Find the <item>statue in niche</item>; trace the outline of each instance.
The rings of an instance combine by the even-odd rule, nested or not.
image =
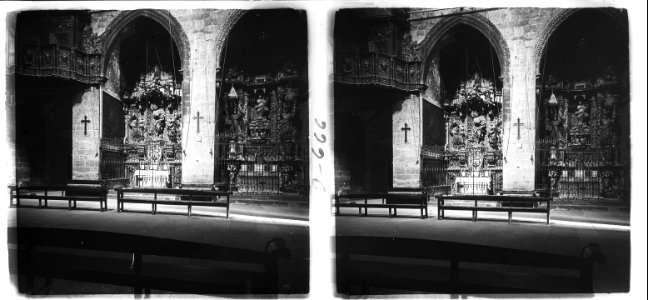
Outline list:
[[[558,103],[550,106],[549,111],[549,118],[548,116],[549,121],[547,125],[547,129],[550,133],[550,137],[554,139],[562,140],[564,136],[564,128],[566,124],[566,111],[564,106],[558,107]]]
[[[483,143],[486,135],[486,118],[485,116],[480,114],[477,110],[472,110],[471,115],[473,122],[473,137],[475,142],[479,144]]]
[[[450,135],[451,145],[455,148],[463,148],[465,145],[465,137],[461,128],[462,126],[457,122],[455,122],[451,124],[450,129]]]
[[[167,112],[165,122],[165,130],[166,134],[165,136],[165,140],[175,143],[180,139],[178,135],[181,131],[180,129],[181,125],[180,114],[168,113]]]
[[[246,111],[245,100],[236,98],[232,97],[229,102],[231,107],[226,118],[226,123],[229,127],[229,131],[237,136],[244,135],[245,131],[244,129],[246,117]]]
[[[580,102],[577,106],[575,111],[574,113],[575,127],[580,128],[585,128],[589,126],[589,115],[587,111],[588,106],[584,102]]]
[[[267,106],[267,101],[263,96],[259,96],[256,101],[256,103],[254,107],[255,113],[255,120],[264,119],[262,120],[267,120],[268,114],[269,114],[269,110]]]
[[[500,149],[500,147],[501,121],[499,119],[493,126],[489,127],[488,134],[488,142],[491,149],[496,150]]]
[[[253,119],[249,125],[250,133],[252,139],[265,139],[269,137],[270,122],[269,118],[269,109],[267,103],[267,99],[262,95],[258,95],[255,106],[253,108]]]
[[[128,124],[129,136],[130,141],[136,143],[145,141],[144,140],[144,136],[145,128],[140,121],[141,117],[136,114],[132,114],[130,117]]]

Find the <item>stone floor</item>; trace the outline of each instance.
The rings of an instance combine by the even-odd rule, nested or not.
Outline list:
[[[514,213],[512,224],[507,223],[507,213],[497,213],[479,212],[478,222],[472,222],[470,212],[454,211],[446,211],[446,219],[438,220],[436,207],[430,207],[430,217],[422,220],[418,210],[400,209],[398,218],[390,218],[386,209],[369,209],[369,216],[364,217],[356,216],[357,209],[349,208],[340,210],[345,215],[336,217],[336,234],[342,236],[398,237],[465,243],[541,252],[572,256],[578,256],[582,248],[589,243],[598,243],[607,258],[607,263],[595,267],[595,292],[624,292],[628,290],[630,279],[630,227],[629,214],[625,212],[617,212],[582,210],[556,210],[552,212],[550,225],[545,225],[545,214]]]
[[[470,222],[470,212],[447,212],[444,220],[437,220],[435,203],[430,204],[430,218],[420,219],[416,210],[399,210],[399,218],[389,218],[386,209],[370,209],[368,217],[356,217],[357,209],[342,209],[346,216],[330,217],[331,222],[335,222],[337,234],[346,236],[361,235],[385,237],[404,237],[486,245],[576,256],[585,244],[598,242],[607,258],[607,264],[595,266],[595,288],[597,292],[622,292],[628,289],[630,264],[630,220],[628,212],[620,211],[578,210],[557,209],[552,212],[551,225],[544,225],[544,214],[513,214],[513,223],[509,224],[505,213],[480,213],[478,222]],[[76,229],[81,228],[109,232],[126,233],[260,250],[269,239],[279,237],[287,241],[302,271],[292,275],[299,284],[308,284],[309,244],[308,207],[304,205],[252,205],[259,202],[238,201],[231,205],[230,219],[223,218],[222,208],[194,208],[194,216],[188,217],[184,214],[186,210],[180,207],[160,207],[160,215],[150,215],[150,205],[126,204],[127,212],[119,213],[115,212],[116,200],[110,196],[107,212],[100,212],[96,203],[79,203],[79,210],[68,210],[65,203],[61,203],[59,208],[54,207],[47,209],[30,208],[8,209],[8,228],[23,227],[63,228]],[[91,287],[96,291],[115,292],[111,287]]]
[[[31,207],[9,208],[8,213],[8,226],[11,234],[12,228],[35,228],[73,230],[79,229],[120,234],[140,235],[161,240],[173,240],[257,251],[263,252],[268,241],[277,238],[283,239],[292,253],[291,273],[286,280],[290,283],[289,293],[304,293],[308,291],[309,265],[309,243],[308,208],[296,206],[265,206],[236,203],[231,205],[230,218],[225,220],[223,208],[200,207],[194,208],[191,218],[186,215],[186,208],[175,206],[160,207],[158,215],[150,214],[150,205],[132,204],[125,204],[126,212],[116,213],[116,200],[112,196],[108,202],[108,211],[100,212],[96,203],[78,203],[78,210],[67,210],[67,203],[52,201],[47,209]],[[89,284],[56,279],[46,291],[47,294],[112,294],[133,293],[132,288],[93,283]],[[198,270],[205,267],[202,262],[183,260],[181,266]],[[10,268],[13,285],[16,285],[15,262],[10,261]],[[9,249],[16,249],[15,238],[9,235]],[[153,294],[176,294],[172,291],[154,291]],[[33,205],[38,202],[24,201],[23,205]],[[174,258],[164,262],[173,264]],[[234,271],[241,266],[234,266]],[[242,266],[244,270],[250,267]]]

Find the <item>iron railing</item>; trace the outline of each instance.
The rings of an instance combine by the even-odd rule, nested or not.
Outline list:
[[[307,179],[307,163],[303,160],[305,148],[295,144],[289,145],[272,144],[268,145],[252,145],[245,143],[218,143],[219,157],[217,164],[217,184],[226,186],[230,191],[241,193],[267,194],[276,193],[304,193]]]
[[[502,178],[502,164],[501,153],[494,151],[490,151],[480,148],[473,148],[462,150],[448,150],[441,146],[433,146],[435,147],[424,146],[421,150],[421,185],[432,194],[442,194],[446,195],[459,194],[493,194],[502,190],[503,181]]]
[[[552,196],[567,200],[574,199],[582,199],[623,198],[626,192],[626,185],[625,174],[629,166],[619,158],[619,149],[612,147],[604,147],[580,149],[575,149],[567,147],[560,147],[557,140],[544,139],[537,142],[536,189],[548,191]]]
[[[128,179],[125,172],[125,155],[123,142],[121,138],[102,138],[100,146],[100,179],[105,182],[109,186],[123,186],[128,184]]]
[[[372,52],[366,53],[353,53],[337,52],[335,59],[335,63],[334,80],[339,83],[358,85],[378,85],[408,91],[422,90],[425,86],[421,83],[420,72],[421,65],[420,61],[406,61],[395,56],[391,55]]]

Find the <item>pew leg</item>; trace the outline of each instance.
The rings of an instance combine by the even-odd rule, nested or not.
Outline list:
[[[395,206],[394,211],[394,215],[396,218],[397,214],[397,209]]]
[[[453,293],[455,289],[456,289],[459,281],[459,269],[458,271],[459,266],[458,261],[454,260],[452,260],[451,263],[451,288]]]
[[[131,266],[131,270],[133,270],[134,281],[133,292],[134,296],[136,299],[141,297],[142,295],[143,290],[141,282],[142,262],[142,254],[138,253],[133,253]]]
[[[156,213],[155,207],[155,203],[150,204],[152,205],[152,214],[155,215]]]
[[[188,216],[191,216],[192,211],[191,213],[192,208],[191,205],[188,205]]]
[[[510,224],[512,221],[512,211],[509,211],[508,214],[508,223]]]

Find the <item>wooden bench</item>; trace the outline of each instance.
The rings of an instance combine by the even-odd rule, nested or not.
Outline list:
[[[56,185],[36,185],[32,186],[10,186],[10,207],[21,207],[21,200],[27,199],[38,200],[38,208],[48,208],[48,201],[67,201],[69,209],[77,209],[77,202],[99,202],[101,211],[107,211],[107,189],[99,186]]]
[[[586,244],[580,252],[573,255],[556,254],[510,248],[445,241],[407,238],[358,236],[336,236],[335,243],[338,294],[389,294],[400,293],[404,290],[446,294],[471,293],[592,293],[594,289],[593,285],[594,263],[604,263],[606,259],[598,244]]]
[[[395,189],[387,193],[365,194],[351,194],[335,195],[335,204],[336,215],[340,215],[340,207],[351,207],[358,208],[358,214],[366,216],[368,215],[368,208],[389,208],[389,217],[397,216],[397,211],[399,208],[404,209],[420,209],[422,219],[428,217],[427,195],[424,191],[417,189]],[[369,203],[369,199],[378,199],[382,201],[379,203]],[[360,202],[348,202],[342,200],[360,200]],[[364,214],[361,212],[364,207]]]
[[[170,291],[179,293],[202,294],[277,293],[283,291],[285,278],[279,275],[290,274],[296,270],[285,261],[292,259],[292,254],[286,242],[279,238],[267,241],[264,248],[261,242],[253,250],[214,244],[116,232],[58,228],[19,228],[8,228],[8,243],[14,245],[9,252],[18,257],[10,272],[18,277],[18,290],[22,293],[41,295],[47,292],[47,287],[41,288],[43,284],[57,285],[49,279],[58,278],[75,282],[89,282],[119,286],[126,290],[131,289],[135,295],[145,296],[156,290]]]
[[[445,210],[453,210],[472,211],[472,220],[477,221],[479,211],[504,212],[508,212],[508,222],[511,223],[513,212],[541,213],[546,213],[546,225],[550,222],[551,203],[554,198],[548,197],[520,196],[506,195],[456,195],[452,196],[442,195],[438,197],[438,220],[445,218]],[[454,200],[474,201],[474,205],[453,205],[445,202]],[[494,203],[498,206],[479,206],[479,202],[487,202]],[[546,204],[540,207],[541,202]]]
[[[229,209],[231,192],[212,191],[206,190],[174,189],[135,188],[122,189],[116,189],[117,193],[117,211],[120,212],[124,211],[124,203],[138,203],[151,204],[151,208],[152,214],[156,214],[158,205],[178,205],[187,206],[187,215],[191,216],[193,206],[214,207],[224,207],[226,211],[226,218],[229,218]],[[171,195],[176,197],[172,200],[166,199],[158,199],[158,195]],[[142,195],[152,195],[152,199],[142,197]],[[225,201],[218,201],[220,197],[226,197]]]

